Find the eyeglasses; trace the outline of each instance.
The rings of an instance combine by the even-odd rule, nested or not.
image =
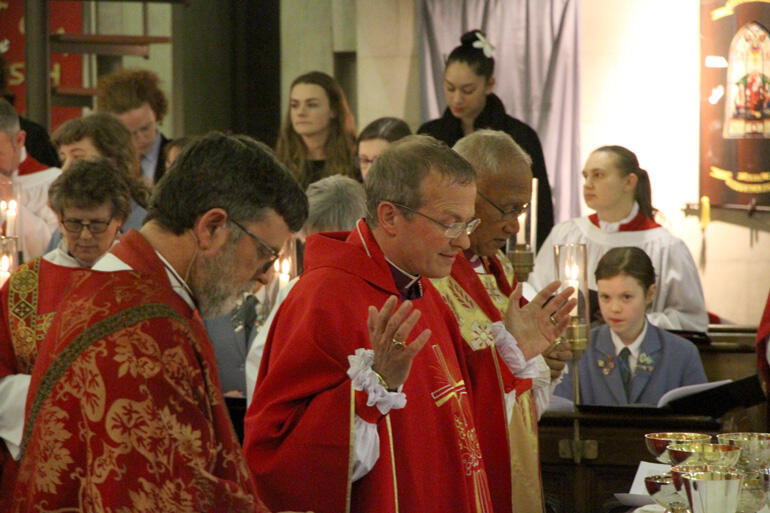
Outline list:
[[[479,218],[475,217],[466,223],[458,223],[446,224],[431,217],[423,213],[402,204],[391,202],[392,203],[399,208],[412,212],[428,219],[445,229],[444,235],[450,239],[454,239],[458,237],[463,233],[468,235],[472,234],[481,222]]]
[[[93,235],[104,233],[107,229],[112,221],[112,217],[104,221],[98,220],[83,221],[79,219],[66,219],[62,220],[62,225],[69,233],[80,234],[85,227]]]
[[[264,274],[268,272],[280,255],[280,251],[276,250],[270,246],[259,237],[248,230],[238,222],[232,219],[229,220],[259,244],[258,245],[270,256],[270,260],[265,263],[260,270],[260,274]],[[260,258],[264,258],[261,255]]]
[[[477,194],[501,213],[502,219],[509,217],[517,217],[527,209],[529,203],[525,203],[514,207],[510,210],[506,211],[497,205],[491,200],[486,196],[479,191],[477,191]]]

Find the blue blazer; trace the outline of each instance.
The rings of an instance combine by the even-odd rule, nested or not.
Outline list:
[[[244,330],[235,331],[232,319],[232,312],[227,312],[226,314],[204,321],[210,339],[214,349],[219,377],[223,393],[235,390],[240,391],[246,397],[245,366],[246,356],[251,345],[256,337],[259,328],[255,327],[251,332],[250,339],[246,342]]]
[[[609,326],[605,325],[591,330],[589,347],[579,361],[579,383],[581,400],[583,404],[618,406],[633,404],[643,404],[656,406],[660,397],[670,390],[678,387],[707,382],[697,347],[689,341],[648,323],[646,335],[640,347],[640,355],[645,354],[651,358],[652,363],[648,365],[638,362],[631,384],[630,401],[626,398],[614,344],[611,339]],[[571,374],[565,374],[563,380],[554,391],[556,395],[573,400],[572,373],[572,362],[567,362]]]

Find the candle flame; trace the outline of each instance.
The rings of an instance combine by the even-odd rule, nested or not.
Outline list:
[[[281,273],[284,274],[288,275],[290,273],[291,265],[291,260],[287,258],[281,260]]]
[[[578,280],[580,275],[580,270],[578,264],[568,265],[565,269],[565,275],[568,280]]]
[[[10,272],[11,265],[11,261],[8,255],[3,255],[0,259],[0,272]]]
[[[273,265],[273,267],[276,272],[280,272],[280,262],[277,260],[276,260]]]

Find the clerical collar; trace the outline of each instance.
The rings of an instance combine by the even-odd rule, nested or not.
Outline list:
[[[599,218],[599,226],[602,231],[608,233],[614,233],[620,231],[621,226],[633,220],[637,215],[639,211],[639,207],[638,203],[634,200],[630,214],[624,218],[619,221],[615,222],[609,222],[603,221]]]
[[[422,286],[420,282],[421,275],[413,275],[400,268],[386,257],[385,259],[389,266],[397,289],[399,292],[403,300],[420,299],[423,295]]]

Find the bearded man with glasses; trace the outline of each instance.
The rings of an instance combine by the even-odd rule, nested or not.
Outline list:
[[[307,215],[307,199],[296,181],[266,146],[247,137],[212,133],[189,145],[156,186],[141,231],[130,230],[89,272],[73,276],[32,373],[28,411],[21,447],[22,456],[11,512],[36,511],[41,504],[51,510],[268,512],[259,499],[232,426],[220,388],[214,352],[201,320],[231,309],[236,298],[260,279],[291,232],[300,229]],[[98,220],[74,216],[85,227],[98,231]]]
[[[244,448],[261,496],[270,508],[312,509],[318,513],[346,512],[437,511],[476,513],[494,511],[485,462],[488,454],[479,445],[476,402],[484,399],[475,394],[473,375],[456,321],[429,279],[448,275],[457,256],[471,245],[469,237],[480,224],[474,215],[475,173],[470,165],[445,145],[429,136],[410,136],[394,143],[377,158],[365,180],[368,213],[350,233],[316,234],[307,238],[304,273],[278,311],[269,334],[253,399],[246,416]],[[545,297],[536,298],[538,320],[553,314],[561,325],[567,321],[560,307],[568,305],[567,294],[559,294],[545,307]],[[486,449],[507,452],[506,438],[499,438],[497,446]],[[294,473],[301,467],[301,479]]]

